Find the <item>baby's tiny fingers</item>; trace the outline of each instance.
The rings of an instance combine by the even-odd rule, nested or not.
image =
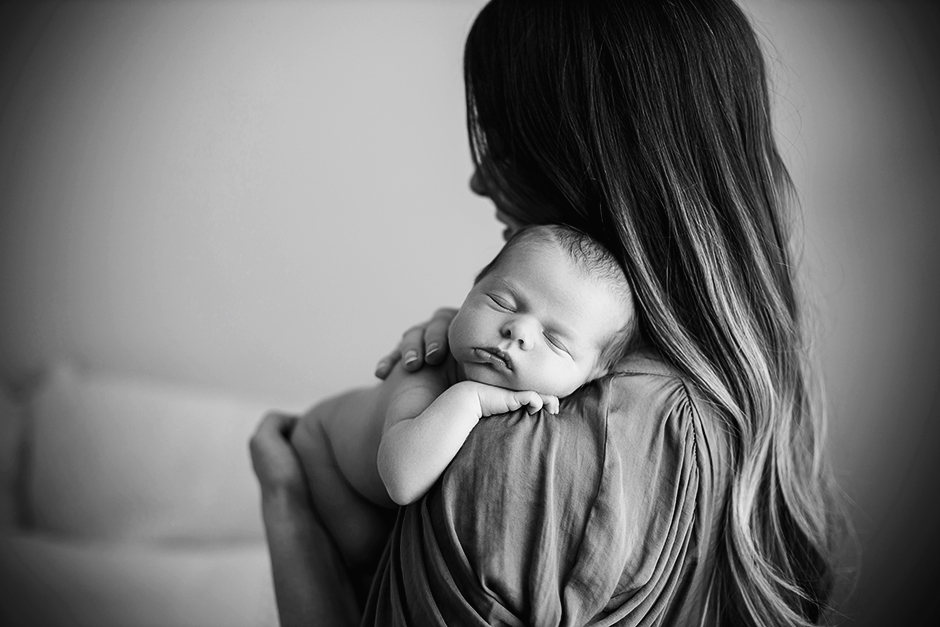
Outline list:
[[[527,413],[531,415],[536,413],[542,409],[543,403],[541,396],[533,392],[526,392],[524,402],[528,407]]]
[[[542,401],[545,409],[549,414],[557,414],[559,410],[559,400],[557,396],[551,395],[539,395]]]

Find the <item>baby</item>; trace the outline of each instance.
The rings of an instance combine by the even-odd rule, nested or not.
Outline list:
[[[530,415],[544,409],[550,414],[559,412],[559,401],[586,383],[606,374],[626,351],[635,329],[632,292],[621,268],[612,255],[590,237],[563,226],[536,226],[520,230],[480,274],[451,324],[448,336],[451,353],[443,364],[408,373],[398,364],[382,386],[350,392],[320,403],[304,416],[291,438],[304,466],[316,508],[350,568],[366,567],[377,558],[388,535],[388,509],[418,500],[439,478],[480,419],[526,407]]]

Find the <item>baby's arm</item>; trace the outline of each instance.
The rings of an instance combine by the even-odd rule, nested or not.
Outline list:
[[[515,391],[471,381],[459,382],[438,395],[432,387],[421,384],[420,377],[415,377],[415,385],[403,389],[390,403],[383,434],[379,447],[377,462],[378,471],[390,497],[398,504],[405,505],[418,499],[431,487],[460,449],[470,432],[481,418],[516,410],[523,406],[529,406],[529,413],[534,413],[545,407],[549,413],[558,413],[558,398],[529,391]]]

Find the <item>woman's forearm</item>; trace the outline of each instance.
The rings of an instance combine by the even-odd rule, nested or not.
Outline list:
[[[281,627],[319,625],[358,625],[360,613],[349,577],[341,557],[318,519],[309,499],[299,499],[296,494],[277,492],[262,495],[262,510],[272,567],[275,592]]]

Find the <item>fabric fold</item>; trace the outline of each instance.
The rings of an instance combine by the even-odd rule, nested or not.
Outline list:
[[[658,625],[695,615],[707,577],[705,553],[713,546],[724,495],[724,464],[712,457],[727,450],[717,417],[701,410],[706,406],[691,395],[685,383],[658,360],[638,355],[621,363],[617,373],[591,383],[563,401],[558,415],[528,415],[523,411],[481,420],[440,480],[422,499],[402,509],[383,557],[366,608],[363,624],[404,626],[483,625],[511,626]]]

